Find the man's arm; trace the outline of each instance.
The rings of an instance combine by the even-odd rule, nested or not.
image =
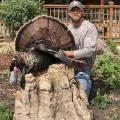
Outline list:
[[[84,42],[83,49],[81,49],[73,51],[74,53],[74,58],[77,59],[87,58],[93,56],[91,55],[95,54],[96,50],[96,43],[98,34],[97,33],[96,27],[92,24],[92,26],[88,29]]]
[[[73,51],[65,51],[66,56],[67,56],[71,58],[79,59],[91,57],[95,52],[96,51],[96,47],[97,33],[96,27],[93,25],[92,25],[87,32],[84,42],[84,44],[83,49],[81,49]]]

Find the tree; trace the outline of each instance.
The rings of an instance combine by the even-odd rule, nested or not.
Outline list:
[[[4,22],[6,26],[7,28],[8,26],[10,36],[13,37],[15,37],[16,33],[24,23],[30,20],[36,16],[38,15],[47,14],[47,11],[44,9],[40,8],[40,3],[36,1],[30,0],[6,0],[1,3],[0,12],[0,16]]]

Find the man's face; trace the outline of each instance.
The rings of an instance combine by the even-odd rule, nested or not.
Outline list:
[[[81,20],[83,13],[81,9],[77,7],[73,7],[69,13],[68,14],[72,20],[72,21],[77,22]]]

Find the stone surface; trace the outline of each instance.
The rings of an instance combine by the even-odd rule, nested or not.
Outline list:
[[[98,38],[97,43],[97,50],[96,54],[98,55],[103,54],[111,54],[110,48],[108,47],[105,41],[105,40]]]
[[[67,68],[65,65],[61,64],[55,64],[50,66],[48,70],[43,73],[38,73],[35,75],[31,74],[27,74],[25,77],[26,81],[25,90],[21,89],[21,90],[16,92],[15,109],[14,116],[14,120],[91,120],[91,117],[90,112],[87,107],[88,105],[87,99],[85,95],[84,91],[80,84],[74,80],[74,73],[73,69]]]
[[[8,69],[12,59],[13,59],[14,53],[15,55],[15,51],[14,48],[15,50],[14,43],[15,42],[5,42],[5,40],[2,41],[2,43],[0,39],[0,71],[2,71],[6,69]]]
[[[119,55],[120,55],[120,46],[118,46],[116,47]]]
[[[0,42],[0,53],[1,53],[5,54],[11,52],[12,50],[13,52],[15,48],[14,47],[14,43],[12,42]]]

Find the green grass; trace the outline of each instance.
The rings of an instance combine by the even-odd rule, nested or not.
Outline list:
[[[7,109],[5,105],[0,103],[0,120],[12,120],[13,116],[12,112],[8,109]]]
[[[113,120],[120,120],[120,112],[115,119]]]

